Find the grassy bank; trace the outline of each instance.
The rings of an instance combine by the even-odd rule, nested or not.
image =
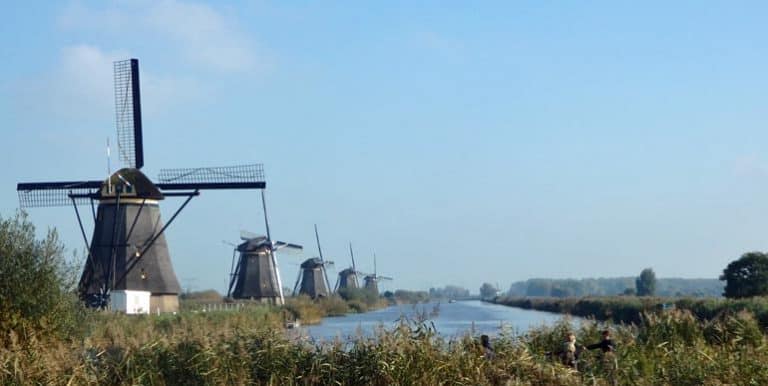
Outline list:
[[[704,323],[687,311],[675,311],[643,318],[641,325],[614,327],[614,338],[617,343],[616,368],[601,359],[598,353],[588,352],[581,357],[579,372],[565,368],[544,354],[557,349],[565,332],[573,328],[566,320],[554,326],[537,328],[521,336],[504,334],[492,340],[496,353],[495,359],[485,359],[473,335],[449,341],[435,334],[429,321],[405,321],[393,330],[380,335],[377,340],[364,339],[324,345],[288,339],[276,324],[273,314],[263,308],[245,311],[133,317],[111,314],[89,314],[86,335],[65,339],[29,336],[26,340],[11,339],[10,343],[0,349],[0,384],[48,384],[233,385],[259,384],[286,385],[334,384],[345,385],[400,385],[423,384],[483,385],[487,384],[550,385],[611,384],[612,380],[625,385],[768,384],[768,344],[755,319],[746,312],[716,318]],[[597,342],[601,325],[584,322],[576,333],[581,343]]]
[[[614,296],[612,297],[549,298],[496,297],[492,302],[509,306],[521,308],[568,314],[576,316],[594,318],[598,320],[608,320],[619,323],[641,323],[642,313],[651,313],[660,310],[672,308],[689,311],[695,316],[704,321],[711,320],[724,313],[737,313],[743,311],[748,311],[755,316],[762,328],[768,328],[768,298],[762,297],[735,300],[722,298],[677,298]]]
[[[290,321],[299,320],[304,324],[317,324],[326,316],[339,316],[351,313],[361,313],[385,307],[391,304],[388,300],[374,295],[364,299],[343,298],[335,295],[314,300],[305,295],[286,297],[285,307],[270,306],[257,302],[242,300],[225,302],[220,296],[209,296],[202,300],[195,297],[182,298],[179,309],[183,312],[195,312],[226,311],[231,312],[244,309],[249,310],[260,309],[273,314],[277,320]]]

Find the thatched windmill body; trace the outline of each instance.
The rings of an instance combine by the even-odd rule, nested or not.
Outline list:
[[[359,288],[358,277],[364,273],[357,271],[353,253],[352,244],[349,244],[350,255],[352,263],[351,267],[346,268],[339,272],[334,290],[336,292],[343,289],[355,289]]]
[[[284,296],[278,267],[275,257],[277,250],[300,251],[304,248],[300,245],[277,241],[271,242],[267,236],[254,235],[247,232],[241,232],[241,238],[244,242],[236,246],[233,252],[233,261],[230,278],[228,297],[236,299],[249,299],[265,303],[280,305],[284,304]],[[235,266],[234,260],[237,253],[239,253],[239,257]]]
[[[315,257],[305,260],[300,266],[299,274],[296,281],[293,292],[294,296],[303,294],[315,299],[319,297],[326,297],[330,295],[328,278],[327,276],[326,267],[335,264],[331,261],[324,260],[323,256],[316,224],[315,231],[318,249],[320,257]]]
[[[393,280],[393,278],[385,276],[381,276],[377,274],[376,261],[376,256],[374,252],[374,273],[364,276],[364,289],[372,291],[377,294],[379,293],[378,282],[385,280]]]
[[[265,189],[262,165],[173,169],[161,169],[158,183],[154,183],[141,172],[144,162],[138,59],[114,62],[114,72],[117,134],[120,158],[126,166],[111,175],[105,180],[98,180],[19,183],[17,187],[21,208],[73,205],[88,255],[79,284],[80,295],[87,305],[105,309],[110,303],[110,293],[114,291],[150,293],[150,310],[168,312],[178,310],[178,295],[181,290],[173,268],[164,232],[186,205],[204,189]],[[166,223],[160,219],[159,202],[166,198],[177,196],[187,198]],[[94,224],[92,239],[88,241],[78,205],[90,205]]]

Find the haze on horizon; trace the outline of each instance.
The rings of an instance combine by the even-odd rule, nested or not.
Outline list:
[[[750,250],[768,250],[764,220],[768,207],[767,104],[766,4],[762,2],[647,2],[543,3],[346,2],[289,4],[246,0],[225,5],[216,2],[143,0],[135,2],[70,1],[46,5],[6,4],[0,38],[0,110],[4,165],[0,170],[0,216],[11,217],[18,206],[16,182],[107,178],[106,139],[115,143],[112,61],[131,57],[140,58],[146,175],[155,179],[160,168],[264,163],[266,173],[268,210],[273,238],[305,245],[303,256],[278,256],[284,284],[293,285],[300,260],[316,255],[313,224],[318,223],[324,254],[337,264],[331,275],[348,265],[348,242],[353,242],[360,270],[373,271],[372,254],[377,252],[379,273],[396,278],[382,289],[425,289],[454,283],[476,292],[483,282],[498,283],[504,290],[511,282],[534,277],[567,278],[633,276],[651,266],[659,277],[715,278],[731,260]],[[236,242],[241,229],[264,233],[260,196],[255,192],[206,192],[192,201],[166,233],[176,273],[184,289],[226,291],[232,248],[221,241]],[[84,248],[72,207],[31,209],[30,216],[41,232],[56,226],[68,248]],[[161,207],[166,222],[182,200],[168,198]],[[120,165],[113,155],[112,171]]]

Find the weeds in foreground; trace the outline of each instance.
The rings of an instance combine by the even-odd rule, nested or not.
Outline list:
[[[585,352],[579,359],[579,371],[565,368],[544,353],[558,348],[565,331],[575,330],[581,344],[597,342],[605,325],[594,322],[584,322],[577,328],[567,318],[554,325],[539,327],[521,335],[502,333],[493,339],[495,358],[487,360],[473,335],[451,340],[441,337],[427,318],[403,319],[387,331],[380,331],[376,337],[322,344],[287,338],[272,311],[255,309],[243,312],[131,317],[99,314],[89,320],[89,335],[83,340],[41,339],[14,340],[0,351],[0,384],[44,384],[243,385],[247,384],[286,385],[336,384],[341,385],[481,385],[486,384],[539,385],[620,384],[631,385],[768,384],[768,345],[756,319],[748,312],[732,313],[703,323],[687,310],[645,315],[639,325],[611,326],[618,348],[615,357],[608,362],[600,352]]]

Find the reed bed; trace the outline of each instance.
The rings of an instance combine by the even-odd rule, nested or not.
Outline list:
[[[95,314],[89,316],[84,335],[67,339],[30,335],[22,341],[9,332],[9,345],[0,349],[0,384],[93,385],[437,385],[720,385],[728,384],[755,385],[768,384],[768,347],[764,333],[755,317],[748,311],[721,314],[709,321],[702,321],[690,312],[683,310],[645,314],[637,325],[615,325],[611,327],[617,346],[615,360],[606,361],[599,352],[586,352],[580,357],[579,370],[564,367],[545,353],[558,348],[566,331],[576,328],[567,318],[552,326],[541,326],[519,336],[504,330],[492,339],[496,357],[485,358],[476,337],[471,334],[453,340],[441,337],[428,320],[403,320],[375,337],[327,343],[291,338],[280,327],[280,315],[267,309],[254,308],[246,311],[133,317],[121,315]],[[580,343],[598,342],[604,323],[586,321],[575,330]]]
[[[619,323],[640,323],[643,314],[673,308],[689,311],[701,320],[710,320],[725,312],[732,313],[743,311],[748,311],[756,317],[762,327],[768,329],[768,297],[757,297],[741,299],[712,298],[612,296],[573,298],[533,297],[513,297],[501,296],[493,300],[494,303],[521,308],[560,313]]]

